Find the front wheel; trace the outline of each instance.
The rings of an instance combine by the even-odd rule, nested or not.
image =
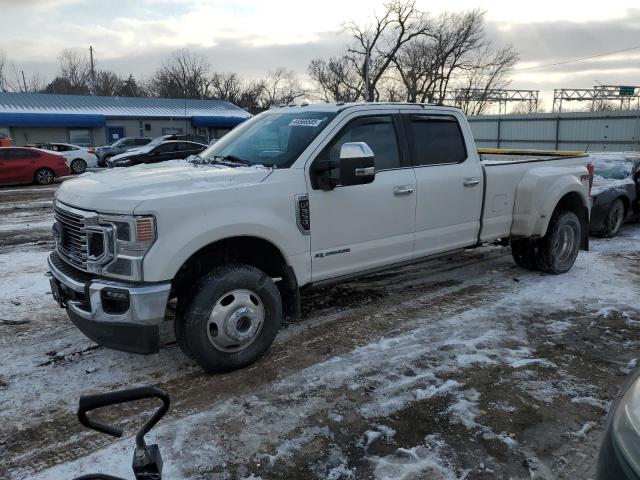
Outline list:
[[[185,353],[193,358],[207,371],[212,373],[237,369],[253,363],[269,349],[279,329],[282,315],[282,303],[279,291],[274,282],[263,272],[251,266],[243,264],[233,264],[217,268],[202,279],[191,294],[184,308],[176,318],[176,332],[179,344]]]
[[[624,217],[624,205],[620,199],[616,199],[611,205],[602,225],[601,232],[603,237],[611,238],[617,235],[623,223]]]
[[[76,159],[72,161],[70,166],[73,173],[78,174],[84,173],[87,169],[87,165],[85,161],[81,159]]]
[[[564,273],[570,270],[574,264],[578,254],[582,237],[582,225],[577,215],[570,211],[556,211],[553,214],[548,227],[546,235],[537,241],[535,246],[534,255],[537,268],[541,271],[546,273],[557,274]]]
[[[48,185],[53,183],[55,179],[55,173],[50,169],[46,168],[42,168],[37,170],[34,176],[34,180],[36,184],[43,185]]]

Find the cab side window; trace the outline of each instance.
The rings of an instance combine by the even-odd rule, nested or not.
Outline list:
[[[178,143],[169,143],[158,146],[154,151],[156,153],[167,153],[176,151],[176,147],[178,146]]]
[[[319,156],[319,160],[330,160],[335,161],[339,160],[341,146],[345,143],[352,142],[365,142],[373,151],[376,171],[396,168],[400,168],[400,159],[398,145],[395,130],[391,116],[376,116],[355,119],[345,126]]]
[[[459,163],[467,159],[467,153],[463,135],[455,117],[442,115],[443,116],[410,115],[406,122],[413,165],[418,166]]]

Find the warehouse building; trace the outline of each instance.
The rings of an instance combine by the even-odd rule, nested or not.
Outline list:
[[[11,137],[18,146],[42,142],[68,142],[74,144],[100,146],[126,136],[154,137],[171,134],[195,133],[206,137],[210,140],[219,138],[252,115],[228,101],[216,100],[199,100],[89,96],[0,92],[0,137]]]

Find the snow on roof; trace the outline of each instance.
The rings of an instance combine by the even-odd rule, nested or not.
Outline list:
[[[251,116],[248,112],[227,101],[221,100],[168,99],[164,98],[120,97],[26,93],[0,92],[0,113],[61,114],[103,115],[107,117],[192,117],[201,116],[232,117],[245,119]]]

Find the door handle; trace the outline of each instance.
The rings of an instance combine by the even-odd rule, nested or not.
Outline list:
[[[404,185],[400,185],[402,186],[395,186],[393,190],[394,195],[398,196],[411,194],[414,192],[414,188],[410,186]]]
[[[480,183],[479,179],[475,178],[466,178],[464,181],[464,186],[467,187],[473,187],[479,184]]]

